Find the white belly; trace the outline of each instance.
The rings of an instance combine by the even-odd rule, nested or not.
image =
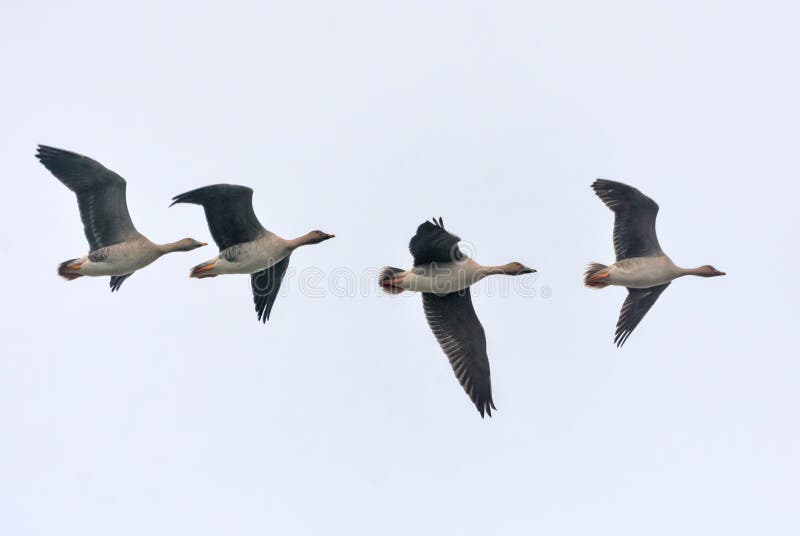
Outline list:
[[[271,233],[255,241],[236,245],[220,253],[215,268],[210,272],[216,275],[229,274],[252,274],[271,267],[286,258],[291,252],[286,241]]]
[[[116,263],[104,261],[100,262],[93,262],[87,259],[79,271],[80,275],[93,276],[102,276],[125,275],[130,274],[151,264],[155,259],[150,260],[138,259],[127,259]]]
[[[665,256],[657,257],[641,257],[625,259],[611,265],[608,270],[609,276],[603,281],[609,284],[634,288],[648,288],[666,283],[675,279],[680,273],[672,261]]]
[[[465,260],[451,263],[444,263],[428,266],[419,266],[409,271],[398,281],[397,286],[410,291],[431,293],[442,295],[461,290],[470,286],[482,279],[486,275],[479,270],[480,266],[469,258]]]
[[[130,274],[149,265],[159,258],[160,254],[155,247],[149,247],[149,241],[143,246],[143,240],[138,241],[126,242],[107,247],[107,253],[103,259],[98,261],[91,261],[92,254],[80,260],[82,264],[79,274],[89,276],[109,276]]]
[[[273,266],[285,258],[287,255],[280,257],[276,257],[258,258],[254,257],[235,261],[229,261],[223,257],[219,258],[214,268],[211,272],[216,275],[229,274],[250,274],[262,271]]]

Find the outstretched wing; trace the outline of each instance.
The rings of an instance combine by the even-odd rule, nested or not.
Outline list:
[[[126,279],[132,275],[132,273],[124,275],[118,276],[110,276],[110,287],[112,293],[119,290],[122,284]]]
[[[615,220],[613,238],[617,261],[628,258],[637,257],[657,256],[663,254],[657,238],[655,224],[659,207],[653,200],[643,194],[637,189],[619,182],[602,179],[598,179],[591,185],[596,194],[615,214]]]
[[[410,240],[409,249],[414,259],[414,266],[434,263],[447,263],[464,258],[458,246],[460,238],[446,231],[441,218],[437,221],[435,217],[431,222],[427,221],[419,226],[416,233]]]
[[[472,302],[469,288],[462,291],[439,296],[431,293],[423,293],[423,306],[427,321],[434,335],[448,358],[458,380],[482,416],[486,413],[491,417],[491,410],[495,408],[492,398],[489,363],[486,348],[486,340],[484,330],[475,312]]]
[[[171,206],[178,203],[189,203],[203,206],[208,225],[213,238],[221,251],[233,245],[253,241],[262,235],[266,231],[255,215],[252,204],[253,189],[244,186],[224,184],[217,184],[193,190],[174,197]]]
[[[91,158],[72,152],[39,144],[36,156],[47,169],[66,186],[76,194],[86,237],[92,251],[141,236],[133,225],[128,209],[126,199],[126,182],[123,178]]]
[[[628,288],[629,293],[622,307],[620,315],[616,327],[614,342],[620,348],[627,340],[630,335],[659,297],[670,284],[669,282],[662,285],[643,289]]]
[[[271,310],[273,306],[289,264],[289,255],[276,264],[264,270],[251,274],[251,286],[253,294],[255,307],[259,320],[265,323],[269,318]]]

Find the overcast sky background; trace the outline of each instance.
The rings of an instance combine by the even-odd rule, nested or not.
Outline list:
[[[1,102],[0,155],[4,168],[2,322],[4,347],[0,361],[0,532],[10,535],[513,534],[582,535],[798,535],[800,362],[797,357],[798,182],[800,9],[795,2],[139,2],[135,3],[11,1],[0,7]],[[57,263],[88,251],[74,196],[34,159],[37,142],[89,155],[128,179],[128,202],[137,228],[156,242],[211,238],[199,206],[167,207],[172,195],[221,180],[254,187],[254,208],[265,227],[287,238],[318,228],[337,235],[334,240],[298,251],[268,326],[257,323],[245,275],[190,281],[188,270],[216,253],[215,246],[168,256],[133,276],[112,296],[106,278],[65,282],[55,275]],[[533,295],[487,295],[488,282],[479,283],[474,305],[486,329],[497,414],[483,421],[464,394],[425,322],[419,297],[382,297],[367,274],[383,265],[410,266],[407,243],[420,221],[440,215],[486,265],[518,260],[539,269]],[[635,184],[661,205],[658,227],[662,247],[681,266],[714,265],[729,275],[714,279],[686,278],[670,286],[621,351],[611,344],[624,289],[586,290],[580,280],[587,261],[612,262],[612,216],[588,187],[597,176]],[[343,268],[364,279],[350,296],[335,296],[327,276]]]

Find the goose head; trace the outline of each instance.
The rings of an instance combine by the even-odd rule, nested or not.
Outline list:
[[[535,273],[538,271],[526,266],[519,262],[512,262],[503,266],[503,273],[506,275],[516,276],[521,275]]]
[[[306,244],[316,244],[335,237],[335,235],[326,233],[322,231],[318,230],[310,231],[306,236]]]
[[[711,277],[722,276],[726,275],[726,273],[718,270],[710,265],[704,265],[695,269],[694,274],[698,276],[705,277]]]
[[[175,251],[180,251],[184,252],[193,250],[207,245],[207,243],[198,241],[192,238],[183,238],[175,243]]]

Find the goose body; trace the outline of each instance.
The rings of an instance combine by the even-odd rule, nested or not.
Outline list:
[[[293,250],[291,242],[280,237],[268,231],[255,240],[231,246],[221,251],[219,255],[200,266],[214,265],[209,269],[200,273],[195,277],[208,277],[229,274],[250,274],[270,268],[289,256]]]
[[[495,409],[492,394],[489,364],[484,330],[474,310],[469,287],[487,276],[495,274],[518,275],[536,272],[516,262],[500,266],[483,266],[463,254],[458,247],[459,238],[444,229],[443,222],[440,218],[420,225],[409,243],[409,249],[414,259],[414,267],[408,270],[390,267],[384,268],[379,278],[379,284],[387,293],[396,294],[404,291],[421,292],[423,308],[429,326],[441,348],[448,358],[458,380],[480,413],[481,417]]]
[[[207,244],[188,238],[165,244],[155,244],[136,230],[131,219],[126,202],[126,182],[123,178],[94,160],[76,153],[47,146],[39,145],[36,156],[45,167],[66,186],[76,194],[86,237],[90,247],[88,255],[62,262],[57,273],[69,281],[84,276],[111,276],[110,284],[112,292],[118,290],[124,280],[134,272],[147,266],[165,254],[180,251],[190,251]]]
[[[489,274],[489,268],[483,266],[472,259],[465,256],[460,260],[447,263],[435,263],[417,266],[409,270],[404,271],[396,275],[392,285],[401,289],[414,292],[424,292],[442,295],[463,290],[483,279]]]
[[[650,257],[637,257],[624,259],[607,266],[608,277],[603,280],[606,284],[640,289],[665,284],[683,275],[682,269],[675,265],[670,258],[665,255]]]
[[[299,247],[322,242],[335,236],[316,230],[291,240],[284,239],[263,227],[256,216],[252,205],[253,189],[244,186],[227,184],[215,184],[187,192],[174,197],[172,205],[180,203],[196,204],[203,207],[210,231],[220,251],[217,256],[193,268],[189,277],[205,278],[231,274],[249,274],[251,278],[251,288],[258,319],[265,323],[268,319],[287,269],[292,252]]]
[[[77,273],[88,276],[119,276],[131,273],[147,266],[164,254],[158,246],[143,236],[93,251],[88,255],[76,260],[81,266]]]
[[[594,288],[603,288],[610,285],[627,287],[628,296],[623,305],[616,327],[614,342],[618,347],[622,346],[661,294],[675,279],[688,275],[711,277],[726,275],[709,265],[689,269],[677,266],[662,250],[657,239],[655,224],[659,207],[655,202],[635,188],[619,182],[602,179],[598,179],[591,185],[596,194],[615,214],[613,239],[617,262],[607,266],[599,263],[590,263],[584,275],[584,285]]]

